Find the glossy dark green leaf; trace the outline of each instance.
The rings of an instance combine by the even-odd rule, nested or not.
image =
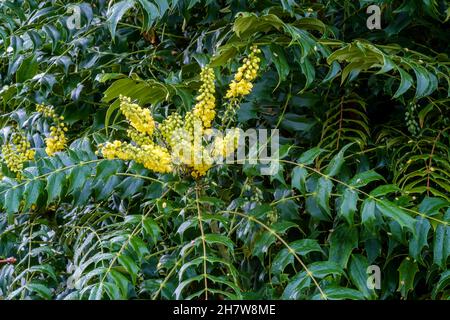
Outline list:
[[[346,188],[343,194],[343,195],[339,209],[339,215],[345,218],[348,224],[351,225],[354,223],[354,215],[357,211],[358,193],[353,189]]]
[[[415,225],[416,221],[402,209],[397,206],[393,203],[387,200],[383,200],[377,202],[376,206],[381,213],[385,216],[399,223],[402,228],[408,228],[411,232],[415,233]]]
[[[414,290],[415,285],[414,280],[416,275],[419,270],[417,263],[413,261],[410,257],[406,257],[402,262],[398,270],[399,272],[399,284],[397,290],[401,292],[402,297],[406,298],[408,296],[408,292]]]
[[[324,174],[331,177],[335,176],[339,173],[341,168],[344,163],[344,153],[345,153],[347,149],[351,147],[351,144],[348,144],[341,149],[338,154],[335,155],[331,160],[324,172]]]
[[[346,267],[351,254],[354,248],[358,248],[358,229],[355,227],[348,226],[344,224],[336,228],[332,233],[329,240],[330,246],[329,257],[329,261],[337,263],[340,266],[344,268]]]
[[[122,18],[125,13],[130,9],[134,7],[136,1],[132,0],[123,0],[116,3],[110,7],[107,14],[108,18],[107,23],[108,21],[108,26],[110,30],[112,38],[114,39],[115,37],[117,25]]]
[[[38,179],[34,179],[29,182],[25,185],[24,192],[24,208],[25,210],[30,208],[33,204],[36,204],[39,197],[43,191],[44,189],[44,183],[43,181]]]
[[[308,173],[306,169],[298,166],[293,169],[291,182],[292,188],[295,188],[303,194],[307,193],[306,192],[306,179],[308,175]]]
[[[352,282],[363,295],[367,299],[375,299],[377,296],[374,289],[369,289],[367,282],[369,275],[367,272],[369,265],[367,258],[361,255],[357,254],[352,255],[349,266],[349,276]]]
[[[437,265],[442,269],[445,269],[447,266],[448,257],[450,256],[450,226],[448,225],[439,224],[436,229],[434,234],[433,245],[433,262]],[[446,221],[450,221],[450,215],[448,212],[446,215]]]
[[[46,187],[47,193],[47,204],[49,204],[55,200],[55,199],[60,198],[65,183],[66,177],[64,172],[55,172],[50,174],[47,178],[47,183]]]
[[[118,257],[118,261],[126,270],[130,275],[132,280],[132,284],[136,284],[136,280],[140,269],[139,267],[132,258],[126,255],[123,254]]]
[[[220,244],[226,246],[229,250],[231,252],[235,251],[234,250],[234,243],[227,237],[222,235],[216,234],[207,234],[206,233],[205,238],[206,243],[211,244]]]
[[[417,217],[415,226],[416,228],[415,236],[409,242],[409,252],[411,257],[418,261],[422,261],[422,257],[421,254],[424,247],[429,247],[428,240],[428,234],[431,226],[428,220],[422,217]]]

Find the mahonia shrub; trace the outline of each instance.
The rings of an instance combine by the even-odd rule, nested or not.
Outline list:
[[[214,299],[221,300],[244,299],[353,299],[357,300],[450,299],[449,272],[450,240],[450,146],[448,1],[375,1],[381,9],[381,29],[367,28],[367,1],[213,1],[172,0],[62,1],[0,0],[0,299]],[[246,159],[233,159],[243,145],[249,151]]]

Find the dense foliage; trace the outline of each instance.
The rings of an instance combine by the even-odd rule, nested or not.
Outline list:
[[[450,208],[450,90],[449,29],[450,9],[446,0],[364,1],[337,0],[297,1],[122,0],[81,2],[20,0],[0,1],[0,97],[1,105],[0,258],[0,299],[450,299]],[[165,134],[198,114],[206,128],[279,129],[279,166],[274,175],[261,175],[262,163],[208,165],[199,169],[184,161],[176,170],[167,159],[170,140]],[[368,30],[366,8],[373,3],[382,8],[382,30]],[[381,289],[367,287],[368,266],[380,267]],[[244,58],[260,49],[259,60],[250,57],[254,72],[240,68]],[[239,85],[240,78],[252,80]]]

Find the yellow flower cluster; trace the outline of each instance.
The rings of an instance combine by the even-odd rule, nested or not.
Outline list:
[[[253,87],[252,81],[256,78],[258,73],[260,61],[259,55],[262,51],[255,46],[251,46],[251,52],[248,57],[243,60],[243,66],[239,67],[238,71],[235,75],[234,79],[230,84],[229,89],[227,92],[226,97],[227,99],[242,97],[249,94]]]
[[[4,161],[9,170],[15,173],[18,179],[21,179],[21,173],[25,162],[34,159],[35,151],[31,149],[30,143],[23,134],[15,133],[11,139],[11,143],[7,143],[3,145],[1,150]]]
[[[153,143],[152,138],[147,135],[148,134],[142,133],[134,129],[128,129],[127,132],[128,137],[139,146],[151,144]]]
[[[148,109],[141,108],[138,104],[132,103],[130,98],[120,95],[119,100],[120,98],[120,109],[124,115],[129,121],[131,125],[138,131],[142,133],[146,134],[150,136],[152,135],[155,128],[155,122]]]
[[[214,141],[214,147],[212,153],[215,158],[219,158],[220,157],[225,158],[229,155],[233,153],[236,149],[238,145],[240,134],[240,128],[235,128],[229,131],[228,131],[225,137],[217,137]]]
[[[181,136],[186,134],[185,132],[181,132],[183,127],[183,120],[181,116],[177,113],[172,113],[163,121],[159,127],[159,129],[164,139],[170,147],[174,147],[179,140]]]
[[[46,117],[55,119],[58,118],[58,117],[55,112],[54,109],[48,106],[42,105],[43,104],[38,104],[36,107],[36,111],[41,113]]]
[[[45,139],[46,145],[45,151],[49,156],[53,156],[56,152],[63,150],[66,147],[67,141],[65,134],[68,130],[64,123],[60,121],[60,123],[50,127],[50,135],[49,137]]]
[[[194,149],[194,157],[196,157],[195,151],[196,152],[197,152],[200,157],[193,162],[192,167],[192,171],[191,173],[192,177],[196,178],[204,176],[208,170],[212,167],[213,163],[213,160],[210,155],[208,151],[202,145],[199,149]]]
[[[193,114],[198,118],[202,120],[204,128],[211,128],[211,123],[214,119],[216,114],[215,109],[215,88],[214,83],[215,77],[213,69],[209,67],[206,67],[201,70],[200,77],[202,84],[199,90],[199,94],[196,98],[197,102],[193,109]]]
[[[166,148],[153,144],[148,144],[140,146],[135,146],[128,143],[117,140],[113,142],[109,142],[102,146],[101,150],[103,155],[107,159],[112,159],[116,158],[124,160],[133,160],[141,164],[146,168],[155,172],[164,173],[172,172],[171,156]]]
[[[63,116],[58,116],[52,107],[43,105],[36,105],[36,110],[44,115],[45,117],[52,118],[55,124],[50,127],[50,135],[45,140],[46,146],[45,151],[49,156],[53,156],[56,152],[61,151],[66,147],[67,141],[65,134],[68,130],[68,129],[63,122],[64,118]]]
[[[225,137],[216,138],[210,148],[203,145],[205,141],[203,134],[212,131],[211,126],[216,114],[215,84],[214,86],[215,77],[213,69],[209,67],[204,67],[201,72],[200,77],[202,84],[196,99],[196,103],[192,110],[187,112],[183,118],[178,112],[172,114],[159,124],[155,122],[148,109],[144,109],[132,102],[129,97],[120,96],[120,108],[132,127],[127,132],[132,143],[117,141],[105,143],[100,149],[104,157],[108,159],[118,158],[124,160],[133,160],[144,165],[147,169],[160,173],[172,172],[176,168],[189,172],[195,178],[204,176],[214,163],[215,158],[225,157],[236,149],[239,136],[239,129],[230,130]],[[256,55],[262,51],[252,46],[252,52],[244,61],[244,65],[240,67],[227,94],[227,98],[242,96],[250,93],[252,86],[252,81],[256,78],[260,60]],[[164,146],[157,145],[155,141],[161,138]],[[157,127],[159,135],[151,136]]]
[[[201,72],[200,77],[202,84],[199,90],[199,94],[196,98],[197,103],[191,111],[187,112],[184,118],[177,113],[173,113],[163,121],[159,128],[164,139],[171,150],[172,162],[178,165],[182,165],[190,169],[191,175],[196,178],[205,175],[207,171],[211,168],[213,161],[210,153],[202,144],[202,135],[205,130],[210,128],[216,114],[215,109],[215,91],[214,82],[215,78],[213,69],[209,67],[204,67]]]

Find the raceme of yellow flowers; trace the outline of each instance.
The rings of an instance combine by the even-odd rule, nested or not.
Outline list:
[[[253,87],[252,81],[257,77],[257,73],[259,69],[260,59],[258,54],[262,51],[255,46],[251,47],[251,52],[248,57],[244,59],[243,64],[235,75],[234,79],[230,84],[229,90],[227,91],[226,98],[237,98],[242,97],[249,94]]]
[[[66,126],[63,121],[65,117],[61,116],[58,116],[52,108],[48,106],[42,105],[37,105],[36,110],[41,113],[46,117],[50,118],[55,122],[50,128],[50,134],[45,140],[46,146],[45,151],[49,156],[53,156],[56,152],[61,151],[66,147],[67,141],[65,134],[68,130]]]
[[[3,158],[8,169],[16,174],[17,179],[21,180],[23,167],[25,162],[29,161],[34,159],[35,151],[29,148],[31,147],[29,142],[23,134],[15,132],[12,137],[11,142],[4,144],[1,149]]]
[[[239,138],[239,128],[232,129],[223,137],[219,136],[214,139],[212,145],[204,145],[205,139],[212,131],[211,127],[216,115],[215,80],[214,70],[208,66],[203,68],[200,74],[201,85],[196,99],[196,103],[192,110],[187,112],[184,117],[177,113],[172,113],[161,123],[156,123],[151,114],[149,109],[142,108],[128,97],[120,96],[120,109],[132,128],[126,131],[132,143],[118,141],[108,142],[100,146],[99,150],[105,158],[110,159],[134,160],[150,170],[161,173],[166,173],[178,170],[187,171],[195,178],[203,176],[212,166],[215,159],[225,158],[236,149]],[[239,69],[230,85],[226,98],[231,99],[242,97],[250,93],[252,89],[252,81],[256,78],[259,67],[260,59],[258,55],[261,51],[255,47],[251,47],[251,52],[248,57],[244,59],[243,64]]]

